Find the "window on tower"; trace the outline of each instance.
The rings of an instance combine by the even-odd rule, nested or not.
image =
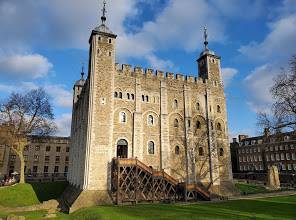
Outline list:
[[[120,112],[120,122],[122,123],[126,123],[127,119],[126,114],[125,112]]]
[[[112,42],[112,40],[110,38],[109,41],[110,45]]]

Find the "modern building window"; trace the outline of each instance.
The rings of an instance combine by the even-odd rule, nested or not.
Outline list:
[[[224,150],[225,149],[221,148],[219,150],[219,156],[223,157],[224,155]]]
[[[148,118],[148,125],[154,125],[154,119],[152,115],[149,115]]]
[[[281,160],[285,160],[285,156],[284,153],[281,153]]]
[[[174,126],[175,128],[179,127],[179,124],[178,119],[175,119],[174,122]]]
[[[55,162],[58,163],[60,162],[60,156],[56,156],[55,158]]]
[[[220,113],[221,113],[221,109],[220,105],[217,105],[217,112]]]
[[[65,162],[69,162],[69,156],[66,156],[65,158]]]
[[[55,166],[54,169],[54,173],[58,173],[59,171],[59,166]]]
[[[149,141],[148,146],[148,153],[150,154],[154,154],[155,149],[154,148],[154,142],[153,141]]]
[[[45,162],[48,162],[50,160],[50,156],[45,156]]]
[[[176,109],[178,108],[178,101],[175,99],[173,103],[173,108]]]
[[[52,149],[51,148],[50,146],[46,146],[46,152],[48,152]]]
[[[199,147],[199,156],[204,156],[204,151],[203,147]]]
[[[38,166],[33,166],[33,173],[37,173],[38,171]]]
[[[68,166],[65,166],[64,171],[64,173],[68,173]]]
[[[56,152],[60,152],[61,151],[61,147],[59,146],[56,147]]]
[[[69,147],[66,147],[66,152],[69,152]]]
[[[44,166],[44,173],[48,173],[48,166]]]
[[[122,123],[126,123],[127,121],[126,113],[124,112],[120,112],[120,122]]]
[[[34,161],[38,161],[39,159],[39,155],[34,155]]]
[[[179,146],[176,146],[175,149],[175,154],[178,155],[180,154],[180,150]]]

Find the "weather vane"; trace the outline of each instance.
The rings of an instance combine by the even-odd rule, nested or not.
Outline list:
[[[81,60],[81,67],[82,65],[81,69],[82,67],[81,74],[82,79],[85,73],[84,72],[84,64],[85,64],[83,60]]]
[[[102,24],[105,24],[106,18],[106,11],[107,13],[106,8],[106,0],[104,0],[103,3],[103,7],[102,12],[103,14],[101,18]]]
[[[208,45],[207,37],[208,39],[207,29],[208,28],[204,27],[204,41],[205,49],[208,49],[207,45]]]

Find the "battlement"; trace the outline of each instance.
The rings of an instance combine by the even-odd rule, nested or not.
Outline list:
[[[115,69],[118,74],[121,75],[135,77],[139,77],[156,78],[160,80],[164,80],[181,82],[190,83],[203,84],[207,84],[207,80],[203,80],[202,78],[198,77],[190,76],[179,73],[175,74],[176,73],[168,72],[164,73],[163,71],[158,70],[154,70],[150,68],[144,68],[137,66],[133,68],[132,67],[131,65],[127,64],[120,64],[116,63],[115,65]]]

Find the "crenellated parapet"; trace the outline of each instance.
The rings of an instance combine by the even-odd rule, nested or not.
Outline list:
[[[176,73],[168,72],[164,73],[163,71],[158,70],[154,70],[150,68],[144,68],[137,66],[133,68],[131,65],[127,64],[120,64],[116,63],[115,66],[115,70],[118,75],[127,76],[138,78],[146,77],[147,78],[153,78],[157,79],[161,81],[175,81],[175,83],[181,82],[185,84],[207,84],[207,80],[204,80],[200,77],[196,77],[188,75],[184,75],[180,73],[174,74]]]

